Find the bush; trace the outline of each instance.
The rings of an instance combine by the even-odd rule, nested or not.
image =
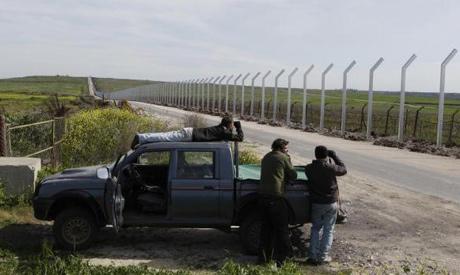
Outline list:
[[[136,132],[157,131],[162,131],[166,129],[166,124],[161,121],[143,117],[127,110],[122,110],[114,108],[88,110],[79,112],[68,120],[68,128],[62,143],[62,163],[64,167],[92,165],[111,162],[120,154],[124,153],[129,150],[130,144]]]
[[[184,127],[201,128],[207,127],[207,124],[205,120],[202,116],[196,114],[192,114],[190,115],[185,115],[182,122],[184,126]]]
[[[255,151],[247,149],[242,149],[244,150],[239,151],[239,163],[242,164],[260,164],[261,160],[261,159],[257,153]]]

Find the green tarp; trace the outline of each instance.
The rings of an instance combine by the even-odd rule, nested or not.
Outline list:
[[[247,165],[239,165],[239,178],[242,179],[255,179],[259,180],[260,178],[260,169],[261,169],[260,165],[249,165],[245,164]],[[295,166],[295,168],[297,172],[297,178],[306,180],[307,179],[304,172],[304,167],[302,166]]]

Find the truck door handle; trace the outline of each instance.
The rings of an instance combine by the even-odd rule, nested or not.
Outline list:
[[[204,186],[203,189],[208,190],[214,190],[214,187],[212,186],[206,185],[208,186]]]

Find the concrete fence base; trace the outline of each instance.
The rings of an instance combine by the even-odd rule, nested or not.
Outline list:
[[[4,190],[7,195],[18,195],[24,192],[31,192],[35,189],[35,185],[38,173],[41,168],[41,162],[40,158],[11,157],[0,157],[0,183],[2,183],[4,187]]]

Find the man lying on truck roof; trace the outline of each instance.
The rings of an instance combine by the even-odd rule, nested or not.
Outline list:
[[[187,127],[176,131],[153,133],[140,133],[136,134],[131,145],[133,149],[138,145],[154,142],[191,142],[189,141],[198,142],[221,141],[243,141],[244,136],[240,121],[233,121],[233,118],[229,115],[225,115],[222,119],[220,124],[212,127],[196,128]],[[232,131],[236,127],[236,134]]]

